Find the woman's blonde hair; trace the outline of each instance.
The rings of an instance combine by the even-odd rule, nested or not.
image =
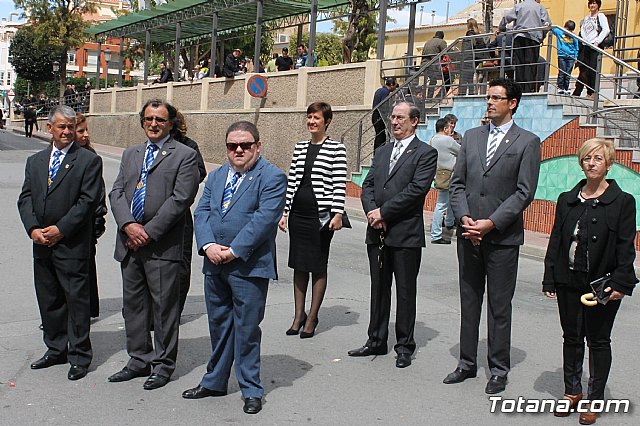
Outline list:
[[[593,138],[584,142],[580,148],[579,147],[578,156],[579,163],[582,167],[583,159],[594,151],[603,148],[604,156],[607,166],[611,166],[615,160],[615,150],[614,143],[610,140],[605,139],[601,138]]]
[[[86,123],[87,119],[84,115],[80,113],[76,113],[76,128],[82,124]],[[95,150],[91,144],[90,139],[89,139],[84,147],[85,149],[89,149],[90,151],[95,152]]]
[[[478,34],[480,33],[477,21],[473,18],[469,18],[467,21],[467,30],[471,30]]]

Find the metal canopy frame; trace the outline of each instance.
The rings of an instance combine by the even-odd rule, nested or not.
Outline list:
[[[144,41],[148,29],[151,33],[151,43],[172,44],[176,39],[176,24],[181,22],[180,37],[182,42],[207,38],[211,38],[212,16],[217,13],[217,34],[222,36],[235,31],[248,30],[255,32],[257,0],[174,0],[155,8],[134,13],[87,28],[85,32],[101,41],[114,38],[123,37]],[[263,22],[271,28],[280,28],[293,26],[303,23],[308,23],[311,6],[311,0],[264,0]],[[318,14],[323,20],[347,13],[350,8],[349,0],[318,0]]]

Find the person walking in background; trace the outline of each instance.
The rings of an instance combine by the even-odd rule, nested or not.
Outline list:
[[[580,35],[586,42],[591,43],[594,47],[599,47],[603,40],[609,35],[610,29],[607,18],[600,10],[602,4],[601,0],[588,0],[589,14],[580,22]],[[585,85],[587,89],[587,96],[593,99],[595,89],[597,60],[600,53],[588,45],[582,44],[578,53],[579,75],[572,96],[580,97]]]
[[[422,65],[436,59],[425,71],[424,78],[424,84],[427,89],[426,92],[426,98],[429,99],[433,98],[439,80],[443,80],[440,53],[446,49],[447,44],[444,40],[444,31],[436,31],[434,37],[426,42],[423,47],[422,54]],[[440,91],[440,97],[444,97],[446,91],[442,89]]]
[[[462,135],[455,130],[458,120],[457,116],[451,113],[444,115],[444,118],[448,121],[450,129],[450,136],[459,144],[461,144],[462,139]]]
[[[498,27],[498,32],[504,32],[508,23],[513,22],[513,30],[518,32],[513,37],[513,61],[515,68],[515,80],[522,85],[523,93],[536,93],[538,82],[545,77],[538,75],[536,64],[540,55],[540,47],[545,35],[543,31],[532,29],[552,25],[546,8],[540,4],[540,0],[524,0],[518,3],[504,15]]]
[[[277,70],[280,71],[285,71],[292,70],[293,68],[293,59],[289,56],[289,52],[287,47],[282,48],[282,55],[277,58],[276,61]]]
[[[391,116],[391,124],[395,143],[382,146],[374,157],[372,165],[363,183],[361,201],[368,220],[366,240],[371,280],[371,299],[368,338],[363,347],[348,351],[348,356],[359,357],[386,354],[391,303],[392,276],[396,278],[397,307],[395,329],[397,342],[394,348],[397,354],[396,368],[410,367],[416,346],[414,338],[417,280],[421,259],[421,250],[425,245],[423,210],[424,200],[433,180],[437,165],[437,151],[419,140],[415,134],[421,111],[413,104],[401,102],[394,107]]]
[[[32,137],[33,129],[35,123],[37,126],[37,118],[35,106],[31,105],[28,105],[23,112],[25,128],[25,137],[30,138]]]
[[[555,410],[556,417],[566,417],[577,407],[583,397],[582,381],[585,337],[589,350],[589,382],[587,399],[591,401],[604,401],[606,385],[612,362],[611,345],[611,333],[617,312],[625,295],[631,295],[638,281],[634,268],[635,252],[634,241],[636,233],[636,202],[633,196],[621,190],[615,180],[605,178],[614,163],[615,151],[613,142],[604,139],[594,138],[583,143],[578,152],[578,162],[586,178],[582,180],[571,190],[560,195],[557,202],[555,219],[545,258],[545,268],[542,289],[546,296],[557,300],[561,326],[563,331],[563,351],[564,399],[569,401],[569,410]],[[581,302],[581,295],[594,292],[590,284],[604,278],[605,282],[594,306],[587,306]],[[597,413],[588,405],[589,411],[580,413],[579,423],[585,425],[596,423]]]
[[[91,318],[97,318],[99,315],[99,297],[97,276],[96,257],[97,240],[103,235],[106,229],[106,221],[105,217],[108,211],[106,203],[106,194],[104,181],[101,177],[101,189],[98,203],[93,216],[93,236],[91,246],[91,256],[88,261],[89,290],[90,298],[90,314]],[[95,154],[97,153],[90,142],[90,138],[87,121],[85,116],[78,113],[76,116],[75,141],[80,147],[87,149]]]
[[[123,309],[127,352],[130,358],[125,367],[108,378],[109,382],[124,382],[138,377],[149,376],[142,387],[147,391],[167,385],[176,367],[180,310],[180,275],[186,216],[197,192],[199,182],[196,151],[172,139],[171,133],[176,124],[177,110],[165,100],[153,99],[145,103],[139,114],[140,122],[147,138],[147,142],[127,148],[123,153],[119,172],[109,196],[112,212],[118,228],[114,258],[120,263],[123,283]],[[154,328],[154,345],[151,341],[151,316]]]
[[[464,95],[468,94],[473,95],[477,94],[474,82],[474,77],[476,70],[476,64],[480,63],[485,54],[482,50],[486,50],[486,45],[484,41],[480,36],[473,38],[465,38],[462,43],[461,52],[461,62],[459,66],[460,72],[459,90],[457,95]],[[467,31],[465,35],[469,37],[480,34],[480,31],[477,22],[474,18],[467,19]]]
[[[374,151],[377,149],[387,141],[387,131],[383,116],[386,117],[390,109],[388,104],[379,105],[389,96],[389,94],[396,90],[398,85],[395,78],[390,77],[385,80],[385,85],[376,90],[373,100],[373,110],[371,119],[375,132],[374,147]]]
[[[326,133],[333,116],[330,104],[322,102],[314,102],[307,109],[307,129],[311,136],[310,140],[296,143],[289,171],[286,202],[283,215],[279,223],[279,229],[286,232],[289,228],[290,241],[288,266],[294,270],[294,290],[295,316],[291,326],[286,332],[287,336],[300,334],[301,339],[313,337],[319,321],[318,314],[327,288],[327,268],[330,245],[334,231],[342,229],[346,188],[347,165],[345,145],[329,138]],[[308,316],[305,311],[306,296],[310,275],[312,286],[311,305]]]
[[[194,228],[192,215],[190,210],[186,211],[185,218],[184,237],[182,258],[179,275],[180,285],[179,313],[182,315],[190,287],[191,270]],[[198,145],[195,141],[187,136],[187,126],[185,116],[179,111],[177,111],[175,125],[171,132],[174,139],[192,149],[196,152],[196,156],[199,179],[199,183],[203,182],[207,174],[206,166]]]
[[[557,85],[557,93],[561,95],[569,95],[569,83],[574,64],[578,56],[579,48],[579,44],[577,39],[557,28],[552,28],[552,33],[556,36],[557,44],[558,66],[559,69]],[[569,20],[564,24],[564,29],[570,33],[574,31],[576,26],[575,21]]]
[[[449,230],[453,229],[454,223],[454,215],[449,200],[449,186],[451,177],[455,164],[457,156],[460,150],[460,146],[451,136],[452,129],[449,120],[445,118],[441,118],[437,120],[435,125],[436,133],[430,140],[430,145],[436,149],[438,153],[437,168],[435,180],[435,188],[438,192],[436,204],[433,214],[431,229],[431,244],[451,244],[450,238],[444,238],[442,227],[443,219],[445,227]]]
[[[458,222],[457,241],[461,312],[460,341],[460,355],[457,368],[444,379],[445,384],[459,383],[477,375],[477,353],[483,297],[486,289],[488,306],[488,364],[491,375],[485,389],[486,394],[495,394],[505,390],[510,366],[512,300],[517,280],[519,246],[524,243],[523,212],[533,199],[537,186],[540,163],[540,139],[532,133],[521,128],[514,123],[513,116],[519,106],[522,95],[521,87],[510,79],[493,79],[487,91],[487,113],[490,123],[465,132],[450,185],[451,206]]]
[[[18,208],[23,225],[33,244],[33,261],[35,290],[42,322],[43,339],[47,349],[45,355],[31,364],[30,369],[42,369],[67,362],[71,364],[68,374],[68,380],[77,380],[86,376],[93,355],[90,339],[90,296],[88,268],[94,231],[93,217],[99,202],[102,174],[102,162],[98,156],[74,143],[75,136],[76,114],[69,106],[58,106],[50,112],[47,127],[52,136],[52,145],[29,157],[27,161],[23,186],[18,199]]]
[[[202,196],[195,211],[195,230],[198,252],[205,258],[203,267],[205,294],[212,350],[206,373],[198,386],[184,391],[181,396],[186,399],[196,399],[226,395],[232,365],[235,364],[235,373],[244,402],[243,411],[248,414],[256,414],[261,411],[264,388],[260,376],[261,323],[264,317],[269,280],[277,278],[276,241],[277,228],[285,203],[286,177],[282,171],[261,157],[261,142],[258,128],[247,120],[231,124],[226,133],[226,143],[228,162],[209,174]]]

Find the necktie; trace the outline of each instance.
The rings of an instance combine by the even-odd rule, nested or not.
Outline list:
[[[230,181],[226,184],[223,195],[222,205],[221,212],[224,215],[228,209],[231,201],[231,199],[237,188],[240,176],[242,175],[237,171],[232,177]]]
[[[487,152],[487,159],[486,164],[488,167],[497,149],[498,145],[499,138],[501,131],[497,126],[491,132],[488,145]]]
[[[402,146],[401,141],[396,141],[391,159],[390,158],[389,168],[389,172],[391,172],[394,167],[400,156]]]
[[[60,158],[62,151],[56,149],[53,154],[51,166],[50,166],[49,170],[48,187],[50,187],[51,186],[58,171],[61,165]]]
[[[157,145],[150,143],[147,148],[144,162],[141,170],[140,177],[133,196],[131,211],[134,218],[138,223],[142,221],[144,214],[144,205],[146,193],[146,184],[148,172],[154,160],[154,152],[158,149]]]

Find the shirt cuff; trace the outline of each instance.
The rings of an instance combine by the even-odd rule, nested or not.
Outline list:
[[[206,252],[207,249],[215,243],[208,243],[204,245],[203,244],[202,251]]]

